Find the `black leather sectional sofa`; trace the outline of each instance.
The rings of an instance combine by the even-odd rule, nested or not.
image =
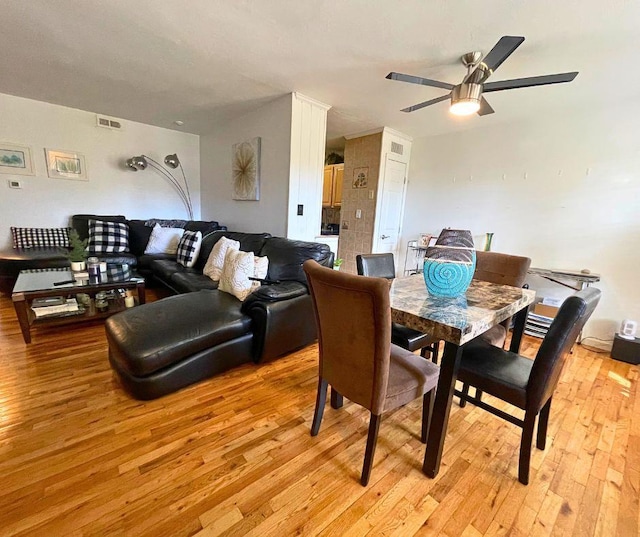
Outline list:
[[[181,227],[187,230],[200,231],[205,235],[216,230],[227,230],[216,221],[198,221],[153,219],[147,220],[128,220],[124,215],[105,215],[77,214],[70,217],[70,227],[76,230],[83,241],[89,235],[89,219],[125,223],[129,225],[129,252],[109,254],[101,253],[95,254],[100,260],[112,263],[126,263],[136,268],[137,272],[144,276],[151,276],[150,266],[151,262],[157,259],[174,259],[175,256],[164,254],[143,254],[153,226],[156,222],[168,227]],[[0,251],[0,292],[10,294],[20,271],[29,269],[48,268],[62,268],[69,267],[68,250],[60,247],[37,247],[33,248],[10,248]]]
[[[125,388],[137,399],[151,399],[161,396],[246,362],[259,362],[277,357],[307,345],[317,338],[312,302],[301,265],[306,259],[313,259],[326,266],[333,266],[333,254],[326,245],[271,236],[266,233],[249,233],[217,231],[204,237],[198,262],[193,268],[185,268],[173,260],[153,260],[149,266],[154,279],[180,294],[122,312],[107,319],[105,326],[109,347],[109,360]],[[231,295],[217,289],[218,284],[202,274],[202,270],[212,248],[222,236],[239,241],[241,250],[269,257],[268,279],[271,283],[264,284],[243,302]]]

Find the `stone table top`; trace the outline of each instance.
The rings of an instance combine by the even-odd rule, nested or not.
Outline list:
[[[513,315],[534,301],[536,291],[476,280],[472,281],[465,294],[454,298],[429,296],[422,274],[412,276],[395,279],[390,287],[390,296],[393,321],[430,335],[437,339],[460,345],[469,341]]]

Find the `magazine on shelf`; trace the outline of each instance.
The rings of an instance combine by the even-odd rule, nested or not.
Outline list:
[[[63,296],[54,296],[52,297],[48,297],[36,298],[32,301],[31,306],[32,308],[36,308],[61,305],[65,303],[65,300]]]
[[[49,316],[63,316],[82,313],[84,310],[79,307],[76,298],[69,298],[61,304],[37,307],[32,306],[32,310],[37,318]]]

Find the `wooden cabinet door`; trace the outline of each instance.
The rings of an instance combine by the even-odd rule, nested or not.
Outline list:
[[[322,198],[322,207],[331,207],[332,203],[333,181],[333,166],[328,165],[324,167],[324,176]]]
[[[344,164],[340,164],[338,165],[334,165],[333,176],[333,187],[332,202],[332,206],[337,207],[341,206],[343,186]]]

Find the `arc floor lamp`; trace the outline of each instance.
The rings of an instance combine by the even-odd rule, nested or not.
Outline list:
[[[194,216],[191,198],[188,184],[184,170],[176,153],[165,156],[164,163],[168,168],[175,169],[180,168],[182,179],[182,183],[166,168],[152,158],[146,155],[135,156],[126,160],[126,165],[134,171],[143,170],[149,165],[169,181],[177,191],[188,211],[189,219],[193,220]]]

